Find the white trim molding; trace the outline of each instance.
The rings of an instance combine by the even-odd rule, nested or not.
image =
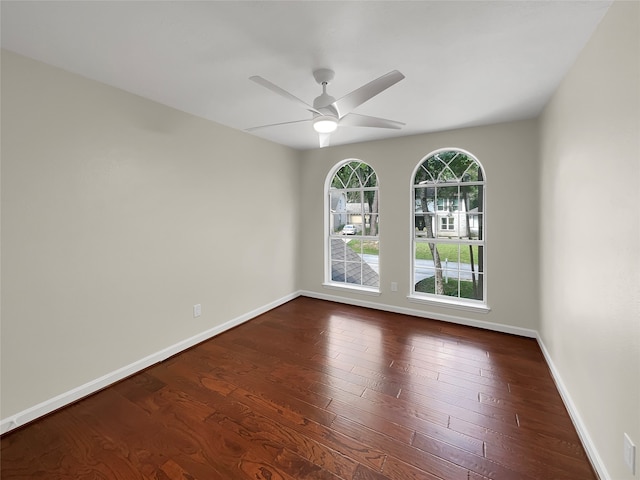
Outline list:
[[[587,456],[600,480],[612,480],[591,438],[579,412],[574,403],[568,390],[565,385],[559,372],[555,366],[551,357],[539,333],[536,338],[551,373],[552,377],[579,437],[582,444],[585,449]]]
[[[451,315],[432,312],[427,312],[420,310],[367,301],[350,297],[344,297],[309,291],[301,291],[300,295],[308,297],[369,308],[418,317],[427,318],[457,324],[474,327],[532,338],[537,338],[537,331],[530,329],[491,322],[472,319]]]
[[[325,288],[332,289],[338,291],[346,291],[365,295],[376,296],[380,296],[380,291],[374,288],[357,285],[345,284],[347,283],[339,284],[326,282],[321,285]]]
[[[107,374],[54,397],[1,420],[0,425],[0,434],[4,434],[77,401],[164,360],[256,317],[296,298],[301,294],[294,292],[272,302],[177,343]]]
[[[406,297],[411,302],[437,306],[463,310],[478,313],[487,313],[491,311],[491,309],[488,305],[478,302],[472,302],[470,301],[466,302],[463,300],[458,300],[452,297],[441,298],[444,296],[428,295],[430,296],[415,294],[411,294]]]

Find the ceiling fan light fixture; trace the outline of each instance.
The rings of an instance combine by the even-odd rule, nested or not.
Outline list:
[[[334,117],[326,115],[322,115],[317,117],[313,120],[313,127],[316,132],[321,133],[330,133],[334,132],[337,128],[338,124],[338,120]]]

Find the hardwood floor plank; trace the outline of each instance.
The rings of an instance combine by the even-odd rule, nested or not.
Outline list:
[[[445,429],[435,426],[431,433],[435,435],[433,438],[416,432],[412,439],[411,446],[400,444],[392,438],[382,433],[362,426],[343,417],[337,417],[332,426],[338,430],[371,445],[378,445],[388,454],[412,466],[446,478],[450,476],[466,475],[468,470],[483,471],[507,471],[507,469],[482,457],[484,450],[481,443],[474,446],[477,454],[472,454],[468,451],[454,446],[442,440]],[[453,435],[445,438],[451,439]]]
[[[400,459],[390,456],[385,462],[382,473],[392,479],[413,480],[468,480],[468,471],[452,464],[447,468],[440,465],[434,467],[426,462],[420,462],[421,458],[411,457],[417,463],[424,463],[424,470],[414,466]]]
[[[391,480],[390,477],[382,474],[362,465],[358,465],[358,467],[355,472],[352,478],[354,480]]]
[[[382,416],[380,412],[376,413],[358,408],[353,406],[353,402],[346,402],[334,399],[328,408],[333,411],[344,415],[368,428],[378,431],[384,432],[396,440],[405,444],[409,444],[413,434],[413,429],[404,425],[393,422]],[[412,423],[413,428],[420,428],[425,421],[418,420]]]
[[[432,437],[417,433],[412,444],[417,448],[449,462],[463,467],[470,471],[489,478],[496,479],[509,479],[523,476],[499,463],[486,458],[482,455],[472,454],[459,448],[440,441]],[[540,478],[538,477],[528,477],[531,478]]]
[[[242,480],[497,480],[568,479],[597,480],[535,340],[442,322],[300,297],[74,404],[3,436],[0,445],[0,476],[4,479],[39,479]]]
[[[283,424],[280,420],[263,415],[260,409],[230,400],[220,402],[217,413],[211,416],[207,421],[228,425],[234,423],[250,432],[252,438],[267,438],[281,445],[285,449],[295,453],[316,465],[321,466],[326,470],[344,478],[350,478],[358,463],[349,457],[300,432],[296,429]]]
[[[319,466],[318,464],[308,460],[294,453],[287,449],[283,449],[275,459],[275,463],[293,476],[297,480],[339,480],[342,478]]]
[[[388,394],[394,396],[398,394],[401,388],[400,384],[393,382],[385,381],[378,378],[369,377],[352,372],[354,366],[350,364],[346,364],[339,360],[335,359],[331,360],[321,359],[317,356],[315,356],[316,366],[329,375],[348,382],[373,390]]]
[[[486,446],[486,457],[511,468],[535,473],[537,475],[544,474],[541,478],[557,478],[549,475],[555,470],[563,470],[559,466],[566,462],[565,457],[571,457],[577,459],[582,468],[573,472],[574,478],[587,479],[597,479],[592,469],[581,446],[564,441],[554,437],[539,435],[533,432],[522,432],[516,435],[507,435],[484,428],[452,417],[450,427],[455,430],[464,432],[477,438],[483,438]],[[579,447],[581,454],[578,459],[573,453]],[[559,459],[554,461],[553,457],[559,454]]]
[[[385,458],[385,454],[377,448],[373,448],[338,432],[325,425],[316,422],[294,412],[276,408],[268,402],[264,402],[259,398],[238,389],[232,393],[230,397],[248,405],[251,409],[276,419],[281,428],[289,428],[321,444],[328,446],[343,455],[353,459],[358,462],[370,466],[375,469],[379,469]]]

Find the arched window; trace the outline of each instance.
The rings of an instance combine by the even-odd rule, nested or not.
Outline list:
[[[418,299],[457,304],[486,305],[485,259],[485,176],[481,165],[472,154],[458,149],[445,149],[434,152],[423,159],[416,169],[413,178],[413,196],[412,217],[413,221],[412,288],[411,296]]]
[[[379,203],[378,180],[374,169],[366,163],[358,160],[347,160],[336,165],[326,178],[326,208],[327,230],[325,283],[334,286],[349,287],[377,292],[379,288],[379,242],[378,238],[379,224],[378,207]]]

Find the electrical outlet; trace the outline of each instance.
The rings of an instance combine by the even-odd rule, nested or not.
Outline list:
[[[396,292],[398,291],[398,283],[396,282],[391,282],[391,291]]]
[[[196,318],[200,316],[201,316],[201,304],[195,304],[193,307],[193,317]]]
[[[631,473],[635,475],[636,451],[636,447],[628,435],[629,434],[624,433],[624,459],[626,464],[631,472]]]

